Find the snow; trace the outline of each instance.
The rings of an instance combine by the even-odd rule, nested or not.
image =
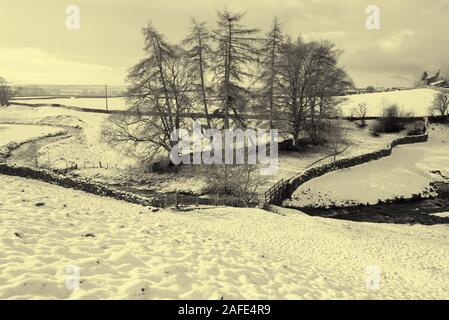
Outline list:
[[[431,215],[443,218],[449,218],[449,212],[442,212],[440,213],[435,213],[431,214]]]
[[[13,142],[16,143],[20,143],[42,137],[47,135],[52,134],[63,131],[59,128],[57,128],[46,126],[30,125],[26,125],[6,124],[0,123],[0,147],[8,144]]]
[[[78,164],[80,168],[85,164],[99,166],[99,161],[103,164],[108,163],[110,167],[117,165],[123,168],[135,165],[135,160],[128,157],[110,147],[103,141],[101,136],[102,124],[108,116],[107,114],[81,112],[59,108],[45,107],[34,108],[22,106],[11,106],[7,108],[0,109],[0,118],[10,121],[25,122],[35,124],[41,124],[64,125],[81,128],[83,133],[50,144],[44,147],[39,150],[39,163],[54,168],[65,168],[67,164]]]
[[[358,94],[346,96],[349,99],[340,105],[344,116],[351,116],[351,114],[357,117],[357,112],[352,109],[358,109],[358,105],[365,102],[367,106],[367,116],[381,116],[384,107],[393,104],[397,104],[400,109],[405,112],[411,112],[416,116],[425,116],[429,115],[429,108],[432,104],[435,94],[439,92],[433,89],[422,88],[418,89],[395,91]]]
[[[238,299],[350,299],[412,298],[449,299],[449,243],[447,226],[397,225],[361,223],[308,216],[293,210],[275,208],[276,213],[255,209],[244,209],[223,207],[213,208],[203,207],[194,211],[180,213],[169,210],[154,212],[148,208],[21,178],[0,175],[0,183],[3,187],[0,196],[0,269],[0,299],[28,299],[51,298],[74,299],[159,299]],[[66,271],[66,266],[78,266],[80,270],[80,289],[67,289],[65,283],[69,275]],[[367,288],[368,269],[380,268],[380,286],[378,290]]]
[[[0,118],[6,121],[34,124],[42,124],[59,125],[80,128],[81,132],[70,137],[53,142],[40,148],[38,154],[38,164],[53,168],[63,168],[77,164],[79,169],[75,171],[82,176],[105,183],[116,184],[128,184],[133,180],[143,178],[147,181],[145,187],[163,192],[190,192],[196,194],[201,194],[207,185],[205,179],[198,174],[198,170],[182,170],[175,175],[157,174],[147,174],[143,177],[142,169],[136,159],[108,146],[103,140],[101,134],[102,126],[108,115],[106,114],[89,113],[50,107],[39,107],[12,106],[5,108],[0,108]],[[104,169],[98,169],[100,161]]]
[[[430,182],[445,181],[442,176],[431,171],[440,171],[444,176],[449,177],[449,127],[441,125],[431,125],[429,132],[429,142],[407,145],[401,145],[395,148],[391,156],[346,169],[333,172],[309,181],[299,187],[294,193],[291,200],[284,201],[286,205],[298,207],[327,207],[332,205],[343,206],[349,204],[375,204],[382,201],[398,198],[410,198],[415,194],[422,194],[429,190]]]
[[[259,193],[263,193],[281,179],[288,179],[299,174],[312,166],[322,165],[333,161],[332,151],[325,147],[314,147],[313,150],[296,152],[279,152],[279,166],[275,175],[262,177],[265,178],[259,189]],[[404,133],[390,134],[383,134],[379,137],[375,137],[371,134],[371,130],[376,121],[368,119],[366,128],[360,128],[355,122],[345,121],[341,121],[341,125],[344,131],[344,138],[348,143],[347,147],[344,151],[337,155],[336,159],[347,158],[382,149],[386,147],[396,138],[400,136],[404,136]]]

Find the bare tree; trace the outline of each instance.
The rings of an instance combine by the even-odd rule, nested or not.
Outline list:
[[[288,114],[288,119],[285,120],[284,130],[293,136],[293,146],[298,148],[300,134],[306,117],[305,110],[306,105],[304,102],[305,98],[304,94],[303,85],[304,81],[307,81],[304,76],[303,67],[303,60],[306,53],[305,44],[300,37],[294,43],[289,37],[285,43],[284,52],[282,59],[280,73],[281,83],[284,103],[283,103],[285,112]]]
[[[448,114],[449,112],[449,93],[440,92],[436,94],[431,107],[431,111],[435,111],[439,112],[443,116]]]
[[[4,78],[0,77],[0,106],[9,106],[10,102],[11,97],[12,99],[13,93],[13,92],[7,81]]]
[[[198,77],[198,85],[204,109],[208,128],[211,128],[211,121],[209,115],[205,79],[205,73],[208,67],[207,60],[212,51],[209,44],[211,39],[209,32],[206,27],[204,22],[198,22],[192,19],[191,26],[191,32],[182,43],[190,48],[187,49],[187,55],[192,61]]]
[[[322,42],[314,42],[310,43],[310,49],[312,52],[308,61],[305,62],[309,64],[308,71],[313,79],[306,87],[306,95],[308,98],[310,124],[308,132],[309,136],[314,144],[322,144],[325,140],[322,133],[323,129],[322,122],[323,119],[334,118],[338,117],[341,113],[338,107],[341,102],[346,99],[341,97],[348,88],[353,86],[352,81],[344,69],[337,66],[338,59],[342,52],[332,43],[327,40]]]
[[[131,69],[128,76],[129,87],[128,94],[131,114],[111,115],[103,130],[105,140],[113,145],[146,159],[150,159],[168,154],[176,142],[170,141],[171,134],[184,125],[185,120],[183,113],[188,112],[192,105],[191,93],[195,83],[195,75],[184,51],[180,47],[174,46],[165,41],[164,37],[150,25],[143,30],[145,41],[145,50],[148,55]]]
[[[261,63],[262,67],[262,72],[261,79],[263,84],[262,93],[263,104],[268,100],[269,108],[269,129],[273,128],[273,112],[278,109],[276,96],[280,94],[279,69],[280,59],[283,53],[284,42],[284,38],[282,33],[281,26],[277,18],[274,18],[271,29],[268,33],[264,42],[261,52],[262,59]]]
[[[333,158],[333,162],[335,162],[338,155],[345,151],[348,147],[348,143],[346,139],[346,132],[339,121],[340,120],[328,120],[325,127],[326,139],[328,143],[330,154]]]
[[[360,103],[359,105],[358,103],[358,108],[357,113],[359,118],[360,117],[362,127],[366,127],[366,123],[367,109],[368,111],[367,104],[365,103]]]
[[[212,69],[214,73],[214,82],[217,90],[217,94],[221,101],[222,105],[219,111],[224,112],[224,128],[229,129],[229,122],[230,112],[232,112],[237,123],[242,126],[244,125],[244,119],[242,113],[246,107],[249,91],[243,87],[244,81],[253,77],[250,71],[251,65],[256,62],[259,52],[255,46],[255,42],[258,40],[255,36],[259,29],[245,27],[240,23],[245,13],[232,13],[226,10],[218,13],[217,29],[213,31],[213,37],[217,45],[214,56],[214,63]]]
[[[248,206],[257,199],[257,190],[264,178],[258,173],[259,165],[245,163],[243,164],[224,164],[208,166],[206,173],[211,183],[211,189],[217,193],[230,195],[236,197],[247,206]]]
[[[295,41],[287,40],[280,70],[284,101],[284,109],[289,118],[283,122],[285,128],[293,137],[293,147],[298,147],[299,138],[302,131],[307,131],[314,143],[321,143],[325,140],[321,137],[321,123],[322,119],[337,117],[339,113],[338,105],[343,99],[338,97],[346,88],[351,86],[352,82],[346,72],[337,66],[337,61],[340,51],[336,49],[332,43],[328,42],[319,43],[315,42],[308,43],[299,38]],[[310,126],[305,126],[310,119]]]

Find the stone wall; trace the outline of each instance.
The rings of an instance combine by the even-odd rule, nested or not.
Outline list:
[[[370,161],[379,159],[391,155],[394,147],[398,145],[425,142],[428,140],[428,134],[400,137],[394,140],[393,140],[389,146],[383,149],[372,152],[349,158],[340,159],[332,163],[328,163],[308,169],[300,174],[289,179],[278,187],[283,191],[279,193],[279,196],[271,201],[272,204],[281,205],[284,200],[290,198],[296,189],[301,185],[310,180],[331,172],[337,170],[347,168],[365,163]]]
[[[143,205],[152,206],[157,204],[154,198],[148,198],[124,191],[119,190],[78,177],[73,176],[68,173],[59,173],[46,169],[28,167],[24,167],[9,165],[5,163],[0,163],[0,174],[23,177],[38,180],[60,186],[62,187],[75,189],[101,196],[105,196],[132,203]]]

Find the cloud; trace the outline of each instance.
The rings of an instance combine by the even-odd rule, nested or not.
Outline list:
[[[182,2],[178,0],[127,0],[77,0],[81,13],[81,28],[78,32],[65,29],[65,7],[69,2],[49,0],[3,0],[0,4],[0,48],[11,49],[35,48],[35,54],[29,56],[29,61],[46,55],[45,65],[49,68],[42,68],[36,63],[26,63],[26,59],[10,56],[6,65],[0,57],[0,71],[8,69],[11,77],[27,83],[31,79],[54,79],[60,83],[64,81],[77,82],[99,80],[97,69],[109,68],[116,78],[125,79],[127,69],[143,56],[141,28],[150,21],[173,42],[178,42],[186,35],[191,16],[208,22],[210,27],[215,27],[216,12],[226,7],[234,11],[247,11],[243,24],[261,28],[265,33],[275,15],[279,18],[286,33],[295,38],[301,34],[309,40],[331,39],[344,51],[341,62],[359,86],[366,86],[374,81],[394,85],[411,85],[413,76],[426,68],[431,72],[440,67],[444,70],[448,65],[449,48],[447,44],[447,31],[449,27],[449,0],[434,0],[426,2],[419,0],[405,0],[401,1],[377,0],[376,4],[380,7],[381,30],[367,30],[365,26],[366,8],[373,1],[365,0],[356,1],[350,0],[230,0],[225,3],[218,0],[191,0]],[[84,72],[70,74],[78,68]],[[54,69],[48,61],[56,61]],[[389,77],[393,74],[403,77]],[[23,69],[25,63],[28,69]]]
[[[105,65],[81,63],[77,62],[67,61],[60,58],[33,48],[8,48],[6,49],[0,49],[0,68],[4,77],[16,83],[23,84],[56,84],[60,83],[67,84],[101,84],[106,83],[119,85],[122,84],[122,76],[125,70]]]
[[[416,35],[414,31],[410,30],[402,30],[397,33],[391,36],[384,39],[380,39],[379,42],[379,47],[383,50],[388,51],[392,51],[399,50],[405,46],[407,46],[409,42],[413,41],[415,35]]]

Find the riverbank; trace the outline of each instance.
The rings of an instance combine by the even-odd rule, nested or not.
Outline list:
[[[309,207],[300,207],[302,208],[288,207],[295,209],[313,216],[362,222],[390,223],[401,224],[421,224],[426,225],[449,224],[449,183],[435,183],[434,185],[436,196],[429,198],[398,199],[372,205],[361,205],[342,207],[319,208]]]

